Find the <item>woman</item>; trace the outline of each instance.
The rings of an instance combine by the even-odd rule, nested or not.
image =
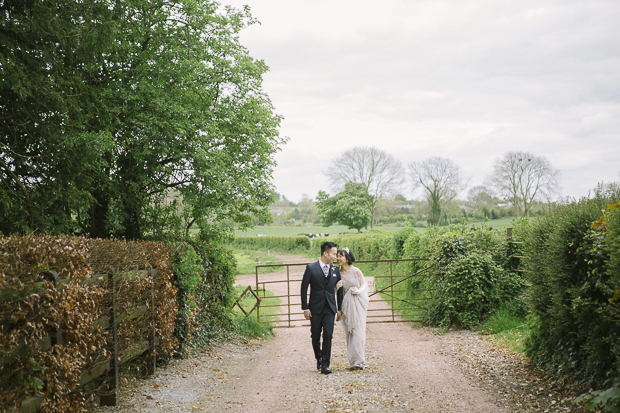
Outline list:
[[[369,299],[367,291],[367,286],[362,272],[351,264],[356,260],[347,247],[337,251],[337,261],[339,265],[341,277],[342,279],[337,286],[338,288],[342,287],[344,295],[342,307],[342,321],[344,329],[349,361],[351,370],[366,368],[365,358],[366,319]]]

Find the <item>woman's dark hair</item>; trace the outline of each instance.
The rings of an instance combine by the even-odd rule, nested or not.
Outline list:
[[[339,255],[343,255],[347,260],[348,265],[352,265],[355,260],[353,253],[344,249],[341,249],[337,251],[338,256]]]

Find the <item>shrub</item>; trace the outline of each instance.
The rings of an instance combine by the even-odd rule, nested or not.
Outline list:
[[[506,293],[501,290],[501,280],[509,277],[504,269],[495,264],[489,255],[473,252],[457,256],[450,264],[442,279],[438,280],[436,294],[427,317],[427,323],[444,327],[455,325],[465,328],[473,328],[499,304],[501,296]]]

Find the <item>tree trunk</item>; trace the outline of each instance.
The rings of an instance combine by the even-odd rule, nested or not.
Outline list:
[[[127,240],[138,240],[142,238],[141,229],[139,219],[139,211],[138,211],[130,205],[126,204],[124,208],[125,215],[125,219],[123,220],[124,232],[124,238]]]
[[[93,194],[95,201],[92,207],[90,230],[90,236],[93,238],[109,238],[110,236],[109,228],[106,224],[109,207],[109,198],[107,194],[102,191],[95,191]]]
[[[431,225],[438,225],[440,224],[441,216],[441,208],[440,201],[437,195],[431,194]]]
[[[519,217],[519,213],[518,198],[515,197],[513,201],[515,210],[515,216],[518,217]]]

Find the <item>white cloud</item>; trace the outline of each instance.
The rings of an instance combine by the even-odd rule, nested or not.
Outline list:
[[[375,145],[406,163],[429,156],[445,156],[455,161],[476,186],[492,169],[492,162],[509,150],[522,150],[545,156],[563,173],[563,194],[574,197],[585,196],[598,182],[618,180],[620,144],[620,5],[616,0],[526,0],[521,2],[412,0],[362,1],[237,0],[226,2],[238,6],[249,2],[254,16],[262,23],[242,31],[241,40],[255,58],[264,59],[271,69],[265,76],[264,89],[273,102],[277,112],[285,117],[280,132],[291,140],[276,157],[278,164],[274,177],[278,191],[297,201],[304,192],[314,198],[319,189],[327,190],[327,181],[322,173],[340,153],[357,145]]]

